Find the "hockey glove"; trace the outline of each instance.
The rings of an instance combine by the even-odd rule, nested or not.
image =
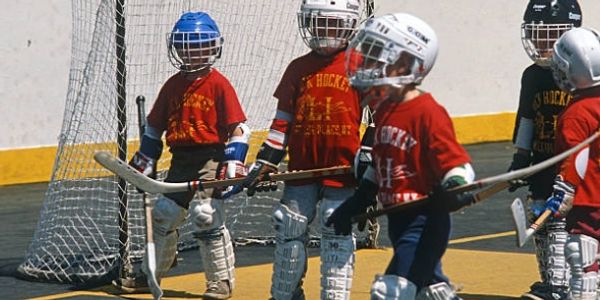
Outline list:
[[[247,188],[247,196],[253,196],[258,190],[259,192],[266,191],[275,191],[277,188],[277,182],[270,180],[269,173],[277,172],[277,167],[279,163],[285,155],[285,151],[276,149],[265,143],[263,143],[257,155],[256,161],[250,168],[248,175],[244,181],[240,186],[242,188]]]
[[[521,169],[527,167],[531,165],[531,155],[518,151],[513,156],[512,162],[508,170],[509,172],[512,171]],[[509,182],[510,186],[508,190],[509,192],[513,192],[521,187],[529,185],[529,182],[525,179],[517,179]]]
[[[156,168],[157,160],[150,157],[144,154],[140,151],[136,151],[136,152],[128,164],[137,170],[141,173],[151,178],[156,179]]]
[[[434,207],[445,210],[449,212],[454,212],[464,207],[472,205],[475,201],[475,200],[472,194],[468,192],[462,193],[456,193],[448,191],[451,188],[466,184],[466,182],[463,177],[459,176],[452,176],[441,185],[435,186],[432,192],[429,197],[431,198],[434,204]]]
[[[345,200],[341,205],[337,207],[327,221],[325,226],[329,226],[333,225],[336,235],[348,235],[352,233],[352,217],[367,212],[368,208],[376,204],[375,198],[378,191],[378,185],[369,180],[363,179],[360,183],[359,187],[352,196]],[[358,228],[361,232],[364,230],[367,220],[358,223]]]
[[[573,185],[563,180],[562,176],[558,175],[555,179],[553,187],[553,194],[546,200],[545,209],[547,210],[551,210],[555,218],[561,218],[565,217],[572,207],[573,203],[574,193],[575,191]]]
[[[160,157],[162,153],[163,146],[162,141],[160,137],[154,138],[150,136],[152,134],[149,132],[154,132],[155,130],[151,128],[148,128],[142,138],[139,151],[137,151],[129,162],[129,165],[148,177],[155,179],[156,175],[157,162]],[[144,192],[139,189],[138,190],[140,192]]]

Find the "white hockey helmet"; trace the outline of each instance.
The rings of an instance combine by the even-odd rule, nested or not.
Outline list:
[[[389,85],[400,87],[410,84],[419,85],[432,68],[435,62],[438,51],[438,39],[433,29],[421,19],[405,13],[395,13],[369,19],[358,31],[351,41],[347,51],[346,71],[352,86],[361,89],[367,89],[373,86]],[[392,74],[390,73],[400,67],[408,69],[400,74]],[[397,66],[398,61],[402,56],[407,66]]]
[[[560,88],[566,91],[572,92],[578,90],[600,86],[600,33],[594,29],[586,28],[575,28],[565,33],[564,33],[554,46],[551,66],[555,81]]]
[[[581,27],[582,15],[580,7],[577,0],[530,0],[525,11],[521,28],[521,38],[523,46],[529,57],[539,66],[546,67],[550,66],[550,57],[554,44],[563,33],[574,27]]]
[[[361,9],[359,0],[303,0],[298,14],[298,24],[300,33],[303,40],[308,47],[320,54],[327,55],[340,50],[347,46],[349,40],[357,27],[359,23]]]

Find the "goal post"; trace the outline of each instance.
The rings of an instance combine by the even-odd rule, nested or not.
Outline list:
[[[168,59],[166,37],[183,11],[206,11],[215,19],[225,39],[221,58],[215,65],[231,82],[235,88],[253,130],[250,144],[261,145],[274,114],[277,103],[272,95],[288,62],[308,51],[298,34],[297,14],[301,0],[72,0],[71,58],[68,88],[62,125],[51,179],[48,185],[36,230],[23,262],[18,267],[19,277],[32,280],[71,283],[83,283],[110,278],[130,271],[132,263],[140,260],[145,247],[143,198],[134,187],[112,175],[93,160],[94,153],[99,150],[108,151],[126,162],[139,146],[135,97],[143,94],[150,109],[162,84],[175,72]],[[226,201],[227,225],[238,242],[263,242],[271,239],[264,234],[272,234],[270,222],[271,206],[279,199],[272,194],[258,195],[250,199],[241,194]],[[190,224],[186,223],[179,229],[181,249],[195,246]],[[159,178],[164,178],[170,155],[165,152],[159,163]],[[158,195],[148,195],[153,201]]]

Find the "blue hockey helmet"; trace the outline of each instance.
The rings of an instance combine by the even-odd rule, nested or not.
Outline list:
[[[169,58],[172,64],[178,69],[183,72],[195,72],[211,66],[220,57],[223,41],[220,31],[215,21],[206,12],[188,12],[183,14],[175,24],[167,39],[167,43],[169,51]]]

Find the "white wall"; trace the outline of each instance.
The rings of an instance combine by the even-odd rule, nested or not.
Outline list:
[[[423,83],[423,88],[433,93],[437,100],[446,106],[451,115],[463,115],[513,111],[517,110],[521,72],[532,62],[523,49],[520,38],[520,27],[524,10],[529,1],[523,0],[412,0],[376,1],[377,8],[376,15],[393,12],[405,12],[413,14],[421,18],[433,27],[438,36],[440,45],[438,58],[432,71]],[[579,0],[583,15],[583,25],[600,29],[600,0]]]
[[[432,92],[448,109],[452,115],[481,114],[516,110],[520,73],[530,62],[521,45],[519,28],[526,0],[376,0],[377,15],[390,12],[410,12],[422,18],[436,30],[440,40],[440,53],[435,67],[424,83],[424,88]],[[0,12],[0,58],[0,149],[56,145],[61,126],[67,87],[70,56],[71,12],[71,0],[3,0]],[[600,0],[579,0],[583,10],[584,25],[600,28],[600,12]]]
[[[5,149],[46,145],[57,145],[66,96],[70,58],[71,14],[71,0],[3,0],[0,17],[0,149]]]

